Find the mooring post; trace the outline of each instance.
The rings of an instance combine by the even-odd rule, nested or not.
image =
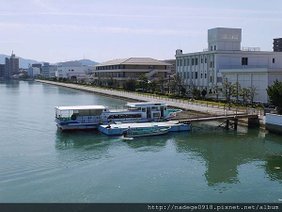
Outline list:
[[[225,127],[227,131],[229,128],[229,119],[227,119],[226,122],[226,126]]]
[[[248,128],[255,128],[260,126],[258,125],[260,125],[258,116],[249,116],[248,119]]]
[[[237,130],[238,122],[238,118],[236,116],[234,119],[234,130]]]

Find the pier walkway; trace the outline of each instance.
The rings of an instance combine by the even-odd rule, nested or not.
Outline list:
[[[262,111],[257,111],[253,109],[248,111],[244,110],[239,110],[235,108],[228,109],[228,108],[216,105],[195,103],[192,101],[187,99],[187,100],[172,99],[172,98],[157,96],[151,94],[132,92],[115,90],[111,89],[102,88],[76,84],[66,83],[57,82],[44,80],[36,80],[36,81],[49,84],[75,89],[96,93],[102,94],[104,95],[141,101],[156,101],[163,102],[170,106],[179,108],[185,110],[190,110],[217,116],[235,115],[244,114],[249,114],[262,115]]]

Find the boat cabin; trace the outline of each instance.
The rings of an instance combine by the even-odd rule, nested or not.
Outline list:
[[[139,102],[137,103],[127,103],[127,107],[129,111],[138,111],[143,113],[142,116],[143,118],[155,120],[159,119],[163,119],[165,116],[165,112],[167,108],[166,104],[165,103],[147,102]]]
[[[97,121],[99,122],[101,114],[109,109],[102,105],[87,105],[85,106],[61,106],[55,107],[55,112],[56,120],[60,122],[71,121],[89,122],[93,122]]]

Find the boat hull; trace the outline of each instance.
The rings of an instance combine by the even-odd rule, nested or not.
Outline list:
[[[139,123],[128,123],[114,124],[108,125],[100,125],[98,129],[101,132],[107,135],[112,136],[119,136],[123,135],[123,132],[127,130],[129,126],[133,128],[139,128],[150,127],[154,125],[156,125],[159,127],[170,127],[169,132],[179,132],[190,131],[191,129],[191,125],[189,124],[179,123],[176,121],[165,121],[167,122],[163,122]]]
[[[63,125],[57,124],[57,128],[61,130],[61,131],[74,130],[89,130],[98,129],[99,125],[97,124],[65,124]]]

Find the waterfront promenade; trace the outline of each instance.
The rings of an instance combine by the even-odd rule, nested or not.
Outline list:
[[[163,102],[172,107],[176,107],[185,110],[189,110],[212,115],[228,115],[244,113],[262,115],[257,113],[259,111],[251,110],[239,110],[235,108],[231,108],[230,110],[226,107],[210,104],[202,104],[194,102],[190,100],[182,100],[159,96],[151,94],[143,93],[132,92],[109,89],[76,84],[68,83],[57,82],[44,80],[36,80],[36,81],[49,84],[75,89],[96,93],[109,96],[121,98],[134,100],[141,101],[154,101]]]

